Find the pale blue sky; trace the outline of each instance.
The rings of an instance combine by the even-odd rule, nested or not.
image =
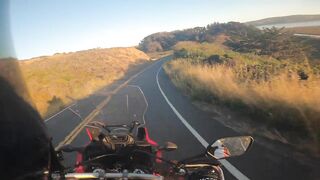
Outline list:
[[[320,0],[226,0],[222,1],[208,0],[125,0],[121,1],[117,0],[11,0],[10,9],[11,27],[13,39],[17,57],[21,59],[44,55],[51,55],[57,52],[68,52],[99,47],[130,46],[137,45],[143,37],[155,32],[164,31],[168,31],[198,26],[203,26],[215,22],[219,22],[238,21],[242,22],[269,17],[299,14],[320,14]]]

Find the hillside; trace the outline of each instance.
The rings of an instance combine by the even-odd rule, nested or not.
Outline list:
[[[47,116],[61,109],[61,108],[75,99],[80,99],[85,97],[102,87],[105,86],[122,77],[133,68],[143,63],[148,62],[149,58],[145,53],[134,48],[112,48],[108,49],[94,49],[69,53],[58,53],[52,56],[46,56],[20,61],[20,65],[23,77],[24,77],[32,99],[38,110],[43,117]]]
[[[257,124],[266,128],[268,132],[276,137],[284,137],[285,141],[299,147],[303,144],[304,148],[314,152],[320,152],[320,121],[319,117],[320,111],[319,91],[320,87],[320,68],[319,39],[306,38],[294,36],[293,29],[269,28],[260,29],[254,26],[236,22],[218,23],[210,24],[204,27],[199,27],[177,31],[156,33],[146,37],[139,43],[139,48],[146,52],[157,52],[173,50],[174,59],[165,64],[164,69],[175,85],[193,100],[202,103],[208,109],[212,105],[235,112],[249,119],[248,123],[255,129]],[[253,132],[262,136],[269,137],[259,132]],[[276,129],[276,133],[271,132]]]
[[[247,23],[245,24],[257,26],[268,25],[278,24],[289,23],[294,23],[312,21],[320,21],[320,15],[293,15],[289,16],[273,17],[258,20],[254,21],[245,22]]]

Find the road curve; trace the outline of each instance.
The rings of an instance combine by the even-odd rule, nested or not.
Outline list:
[[[128,85],[132,87],[138,87],[143,93],[144,98],[147,102],[147,108],[146,112],[142,101],[136,100],[134,108],[139,109],[136,111],[145,113],[144,119],[151,138],[161,144],[167,141],[175,142],[179,147],[177,151],[165,153],[165,156],[169,158],[180,159],[194,155],[204,151],[206,145],[221,137],[242,135],[223,125],[214,119],[215,115],[204,112],[193,105],[189,99],[176,89],[168,77],[161,68],[163,64],[171,58],[167,57],[157,61],[144,71],[129,82]],[[315,179],[319,178],[317,172],[287,156],[266,148],[258,143],[255,143],[248,153],[239,157],[230,158],[223,162],[226,179]],[[53,137],[55,146],[83,120],[78,116],[85,117],[91,113],[99,103],[109,95],[110,87],[106,87],[97,93],[77,103],[58,115],[46,122],[49,131]],[[135,94],[137,88],[127,88],[112,95],[110,102],[102,109],[100,114],[93,119],[96,120],[102,120],[107,123],[126,122],[130,123],[131,119],[123,113],[119,113],[118,110],[128,111],[128,101],[132,102],[134,98],[131,94]],[[72,143],[76,145],[83,145],[87,143],[88,139],[84,131],[81,131]],[[66,156],[66,164],[69,165],[73,163],[76,155],[70,154]],[[141,120],[141,116],[136,117]]]

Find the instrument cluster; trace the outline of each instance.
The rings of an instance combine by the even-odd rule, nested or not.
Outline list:
[[[112,130],[109,135],[105,137],[103,141],[104,141],[105,144],[111,144],[117,147],[120,146],[120,147],[124,147],[128,145],[134,144],[134,139],[130,134],[126,128],[117,128],[113,130]]]

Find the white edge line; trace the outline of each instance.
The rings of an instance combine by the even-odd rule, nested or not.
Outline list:
[[[67,108],[72,112],[77,116],[78,116],[81,121],[83,120],[81,115],[74,110],[70,107]]]
[[[190,125],[176,109],[168,99],[164,92],[163,91],[160,85],[158,75],[159,77],[159,72],[161,71],[162,67],[161,65],[156,75],[156,79],[158,87],[162,95],[168,104],[176,115],[181,121],[188,129],[198,140],[206,149],[208,145],[209,145],[204,138],[202,138],[200,134]],[[224,167],[235,177],[240,180],[249,180],[248,176],[247,178],[243,173],[242,174],[239,170],[226,160],[225,159],[219,160]]]
[[[43,121],[45,122],[49,121],[51,119],[60,114],[64,111],[75,105],[77,103],[73,103],[75,104],[72,104],[66,107],[57,113],[53,115],[45,120]]]

